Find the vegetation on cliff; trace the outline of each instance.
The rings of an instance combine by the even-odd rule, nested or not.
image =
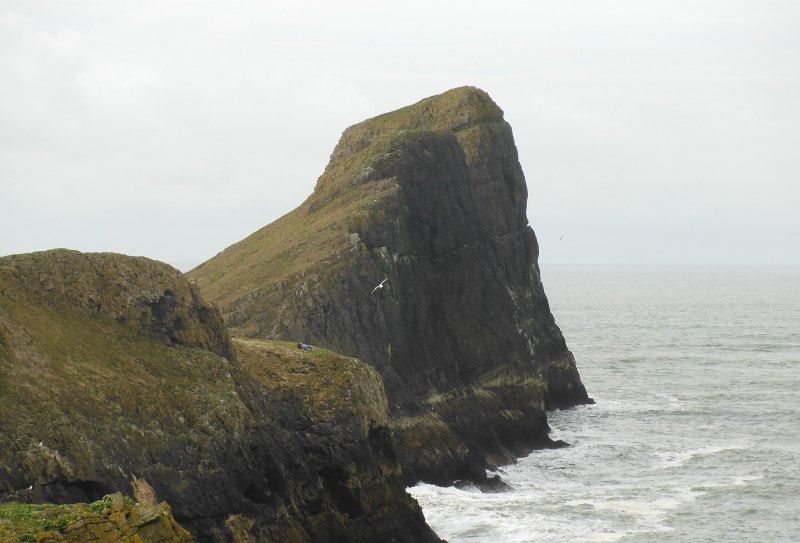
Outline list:
[[[119,490],[129,496],[142,481],[171,506],[177,520],[201,541],[285,541],[365,541],[411,537],[421,542],[438,540],[425,523],[418,505],[405,491],[386,423],[388,409],[379,374],[364,363],[320,349],[307,353],[285,343],[238,340],[231,342],[224,330],[203,324],[219,320],[215,307],[203,303],[188,281],[168,265],[117,255],[85,255],[66,250],[0,258],[0,500],[27,503],[88,503]],[[149,305],[170,298],[169,311],[137,310],[139,319],[119,319],[124,306],[137,304],[138,288],[150,291]],[[135,276],[137,286],[105,296],[121,278],[97,270],[123,269],[128,282]],[[83,287],[45,289],[57,268],[67,286],[82,280]],[[78,291],[100,295],[99,303],[75,302]],[[212,351],[223,345],[228,358]],[[78,273],[88,261],[90,273]]]
[[[90,504],[81,503],[60,505],[40,504],[0,503],[0,542],[5,543],[81,543],[87,541],[96,541],[100,543],[193,543],[193,537],[175,521],[167,504],[141,504],[115,493]]]

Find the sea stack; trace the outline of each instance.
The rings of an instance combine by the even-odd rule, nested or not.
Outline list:
[[[197,281],[204,296],[218,304],[233,337],[309,342],[363,361],[377,369],[385,384],[395,445],[407,484],[423,481],[446,485],[462,479],[485,484],[485,469],[505,463],[536,448],[558,446],[549,439],[545,410],[591,402],[580,380],[575,361],[549,309],[538,267],[538,243],[526,216],[527,190],[510,126],[487,93],[472,87],[461,87],[352,126],[344,132],[312,194],[300,207],[217,255],[188,274]]]

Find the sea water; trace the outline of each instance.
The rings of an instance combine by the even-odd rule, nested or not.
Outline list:
[[[565,267],[555,266],[542,268],[544,284],[554,316],[576,358],[582,380],[596,404],[548,414],[553,437],[572,444],[568,449],[537,451],[502,470],[500,475],[514,487],[509,493],[491,494],[421,484],[409,490],[422,505],[427,521],[441,537],[451,542],[559,542],[594,541],[653,542],[800,542],[800,268],[671,269]]]

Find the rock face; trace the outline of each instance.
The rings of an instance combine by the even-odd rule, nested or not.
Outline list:
[[[395,436],[407,483],[423,480],[444,484],[463,478],[482,481],[484,468],[511,461],[534,448],[557,445],[548,440],[545,409],[590,402],[566,343],[551,314],[539,275],[537,241],[526,217],[527,190],[510,127],[498,107],[485,92],[465,86],[346,129],[312,195],[300,207],[190,272],[208,297],[218,303],[235,336],[312,342],[374,365],[385,381]]]
[[[418,504],[406,493],[388,424],[388,406],[379,373],[362,362],[318,349],[308,354],[289,344],[228,339],[216,308],[203,302],[190,282],[166,264],[118,255],[85,255],[64,250],[0,258],[0,502],[45,503],[89,502],[118,491],[154,506],[159,499],[170,503],[175,519],[199,541],[310,542],[439,541],[425,522]],[[106,520],[97,518],[86,522],[110,526]]]

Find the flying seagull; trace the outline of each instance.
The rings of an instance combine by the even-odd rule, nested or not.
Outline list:
[[[383,288],[385,282],[388,281],[388,278],[385,278],[380,284],[375,287],[371,293],[371,294],[378,290]]]

